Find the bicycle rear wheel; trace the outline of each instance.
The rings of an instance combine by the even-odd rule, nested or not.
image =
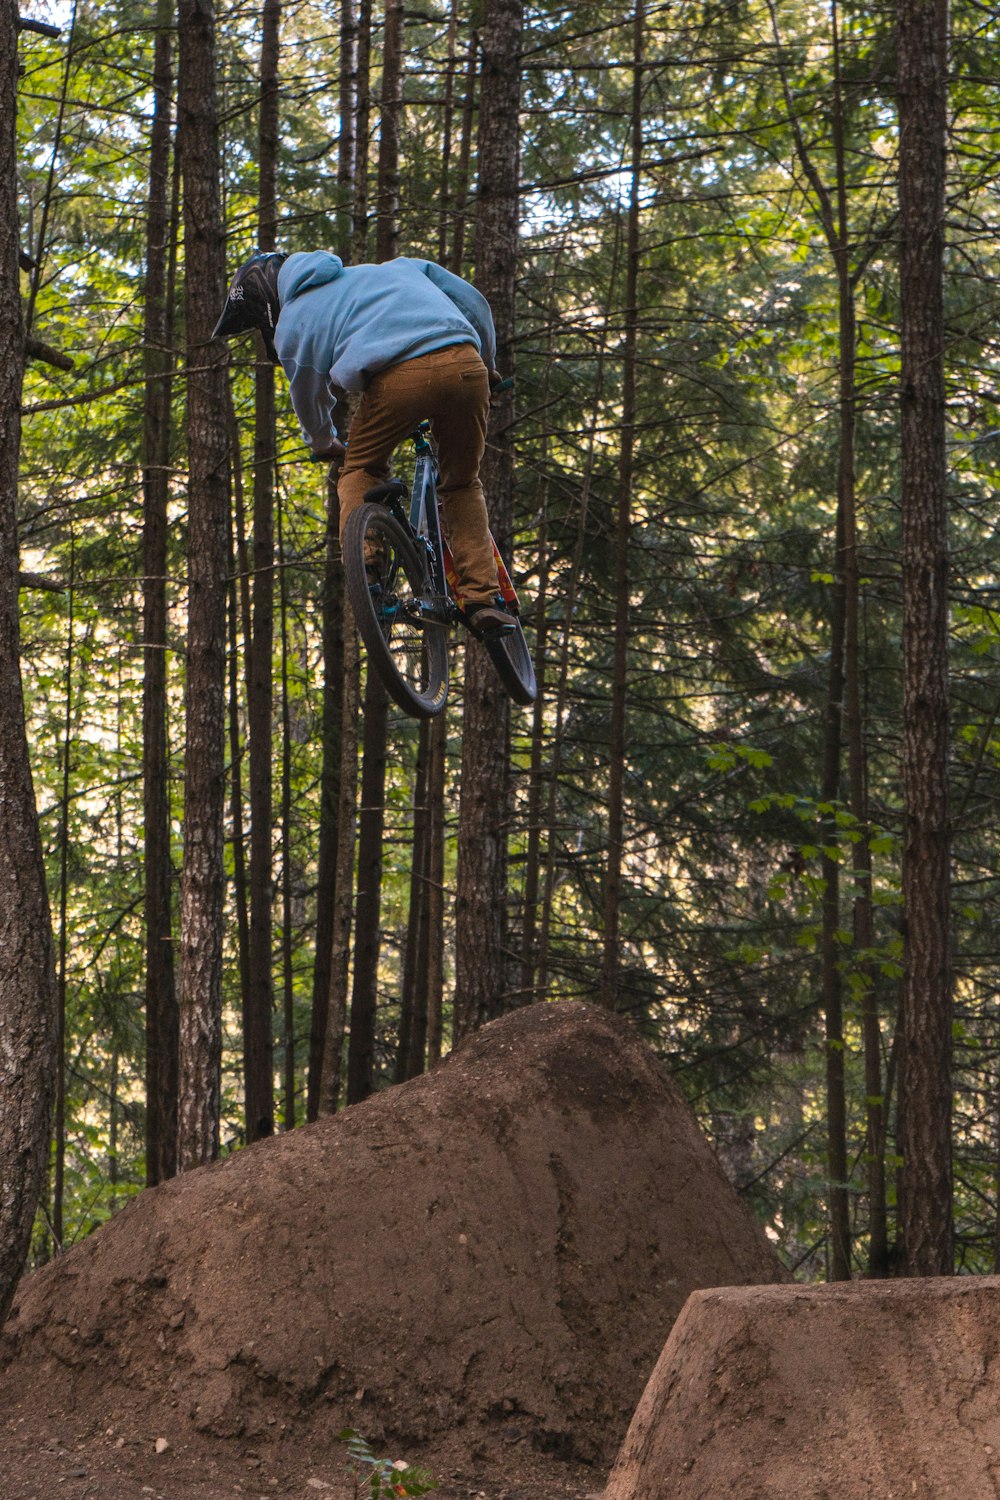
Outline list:
[[[376,670],[393,701],[410,717],[431,718],[443,709],[447,698],[449,675],[447,628],[440,617],[440,602],[435,600],[422,556],[407,529],[379,503],[366,503],[350,514],[344,528],[343,546],[345,581],[357,626],[368,653],[370,665]],[[366,541],[369,555],[377,555],[379,580],[372,583],[366,570]],[[431,618],[437,602],[439,619]]]
[[[515,628],[512,633],[490,640],[485,640],[484,644],[494,666],[510,698],[516,703],[523,706],[531,705],[537,697],[537,684],[532,661],[519,619],[515,615]]]

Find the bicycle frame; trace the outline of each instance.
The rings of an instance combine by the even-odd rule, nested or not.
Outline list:
[[[412,436],[416,457],[408,520],[415,539],[427,545],[432,583],[435,591],[450,607],[445,618],[450,622],[461,616],[463,605],[461,585],[448,544],[444,537],[441,521],[441,508],[436,489],[438,474],[436,458],[427,436],[429,424],[424,422]],[[501,593],[511,613],[519,614],[520,608],[517,594],[492,534],[490,538],[496,562]]]
[[[467,615],[454,560],[443,534],[436,457],[429,438],[430,423],[424,423],[411,435],[416,459],[412,487],[392,479],[367,491],[364,503],[346,517],[344,536],[345,581],[359,631],[368,650],[370,660],[396,704],[413,717],[431,717],[443,709],[447,696],[449,673],[448,628],[460,623],[481,641],[511,701],[523,706],[535,701],[537,689],[533,664],[518,617],[520,603],[492,536],[501,592],[514,619],[510,628],[494,636],[476,629],[475,616]],[[380,553],[385,565],[381,570],[373,559]]]
[[[412,436],[415,452],[415,468],[410,500],[409,524],[414,537],[427,545],[432,585],[436,594],[450,605],[454,592],[449,576],[450,552],[444,539],[436,487],[438,475],[436,459],[427,435],[429,424],[423,422]],[[453,608],[448,611],[449,620],[454,619]],[[452,564],[450,570],[454,575],[454,569]]]

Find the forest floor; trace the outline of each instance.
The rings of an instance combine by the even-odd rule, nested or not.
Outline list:
[[[41,1423],[36,1414],[6,1413],[0,1421],[0,1497],[4,1500],[200,1500],[349,1500],[369,1493],[355,1484],[344,1444],[319,1449],[293,1442],[279,1445],[234,1439],[207,1439],[192,1434],[159,1452],[151,1429],[137,1433],[128,1427],[101,1429],[60,1418]],[[461,1447],[453,1454],[445,1442],[417,1455],[408,1450],[406,1459],[423,1464],[434,1481],[433,1500],[600,1500],[606,1476],[604,1467],[577,1464],[527,1451],[508,1451],[472,1458]]]
[[[340,1431],[354,1428],[382,1455],[427,1467],[443,1500],[583,1500],[598,1495],[670,1328],[692,1289],[782,1281],[778,1260],[726,1181],[686,1103],[629,1026],[582,1004],[531,1006],[484,1028],[434,1073],[143,1194],[80,1245],[24,1280],[0,1345],[0,1500],[211,1500],[250,1495],[345,1500],[357,1493]]]

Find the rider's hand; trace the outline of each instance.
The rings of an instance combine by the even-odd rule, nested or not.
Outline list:
[[[488,371],[491,402],[495,402],[499,395],[511,389],[514,383],[511,378],[505,378],[500,375],[499,371],[494,368]]]
[[[313,462],[341,462],[346,454],[346,446],[338,439],[334,439],[333,443],[328,448],[318,452],[314,451],[310,456]]]

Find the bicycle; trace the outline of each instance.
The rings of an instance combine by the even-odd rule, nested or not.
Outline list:
[[[343,539],[345,580],[356,623],[371,662],[394,702],[410,716],[429,719],[442,711],[447,700],[450,673],[449,632],[458,623],[482,641],[510,698],[521,706],[531,704],[537,696],[535,673],[519,618],[519,600],[494,541],[502,597],[515,622],[511,633],[487,639],[463,614],[459,581],[442,531],[435,456],[428,438],[430,424],[424,421],[411,436],[415,452],[414,478],[406,508],[407,487],[401,480],[390,480],[365,492],[364,503],[347,518]],[[371,558],[379,557],[378,578],[372,578]]]

